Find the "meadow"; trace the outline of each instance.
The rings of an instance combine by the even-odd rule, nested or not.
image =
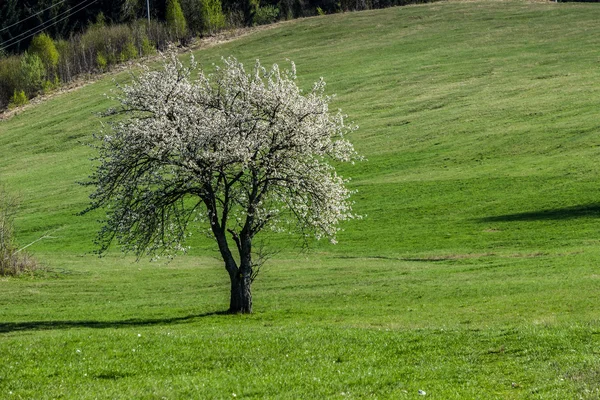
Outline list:
[[[297,238],[265,235],[265,244],[278,253],[265,265],[253,287],[254,314],[226,315],[229,281],[213,242],[195,237],[190,253],[166,263],[122,255],[117,247],[102,259],[92,254],[100,214],[76,216],[87,204],[88,189],[77,184],[91,174],[93,150],[85,145],[104,122],[97,114],[114,104],[103,95],[129,76],[123,73],[53,98],[0,123],[0,182],[22,199],[15,229],[19,243],[27,244],[47,233],[50,237],[27,248],[47,269],[15,278],[0,278],[0,399],[196,399],[267,398],[600,399],[600,189],[598,183],[600,148],[598,109],[600,102],[600,5],[592,4],[478,0],[449,2],[333,15],[291,21],[215,47],[200,50],[194,55],[207,70],[223,56],[233,55],[250,66],[257,57],[263,64],[296,62],[300,84],[306,88],[323,75],[329,93],[338,94],[333,104],[361,127],[350,138],[365,161],[338,169],[357,191],[355,210],[366,218],[345,224],[337,245],[314,241],[308,250],[297,248]]]

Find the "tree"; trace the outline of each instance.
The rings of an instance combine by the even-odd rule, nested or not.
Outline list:
[[[168,0],[166,6],[166,20],[168,25],[170,29],[172,29],[176,37],[180,40],[184,38],[187,32],[187,24],[181,7],[178,0]]]
[[[324,95],[325,83],[321,78],[305,96],[296,84],[295,67],[281,72],[276,64],[268,71],[257,61],[250,74],[235,58],[224,59],[213,75],[199,71],[195,80],[190,77],[198,69],[192,57],[190,68],[185,67],[171,54],[160,71],[146,70],[129,85],[121,86],[120,107],[108,114],[118,113],[121,117],[112,122],[109,134],[97,135],[98,165],[86,184],[95,187],[90,206],[83,212],[106,207],[107,215],[98,237],[99,251],[104,253],[114,239],[139,256],[146,254],[160,254],[170,249],[183,250],[189,231],[195,226],[203,226],[216,241],[231,282],[230,313],[250,313],[252,309],[251,284],[257,273],[253,262],[252,241],[264,229],[298,231],[305,237],[327,237],[334,243],[339,222],[356,217],[352,212],[346,180],[337,175],[330,161],[349,162],[359,158],[345,135],[356,128],[345,124],[342,113],[330,113],[328,107],[331,97]],[[233,254],[230,243],[235,243],[237,258]]]
[[[31,98],[37,94],[42,88],[46,78],[46,69],[41,59],[38,55],[25,52],[21,58],[20,63],[20,82],[19,89],[24,89],[29,98]]]
[[[223,14],[221,2],[220,0],[199,0],[201,24],[201,33],[212,34],[223,28],[225,25],[225,15]]]
[[[42,33],[35,36],[32,40],[29,47],[29,53],[37,55],[39,57],[46,68],[46,75],[48,79],[52,79],[56,74],[56,70],[59,59],[59,54],[52,38],[45,33]]]

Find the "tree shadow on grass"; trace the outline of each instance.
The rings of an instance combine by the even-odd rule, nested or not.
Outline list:
[[[214,312],[191,315],[180,317],[153,319],[132,319],[120,321],[93,321],[89,320],[75,321],[41,321],[19,322],[0,322],[0,333],[5,333],[21,331],[44,330],[56,330],[76,328],[89,328],[100,329],[115,328],[138,327],[158,325],[164,325],[184,323],[200,318],[219,315],[227,315],[228,311],[218,311]]]
[[[478,219],[479,222],[507,222],[530,221],[557,220],[561,220],[583,218],[600,218],[600,202],[591,204],[569,207],[528,212],[486,217]]]

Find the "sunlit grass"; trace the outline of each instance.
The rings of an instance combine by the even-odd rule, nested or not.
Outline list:
[[[21,197],[22,205],[17,222],[18,241],[27,244],[49,231],[53,237],[30,246],[33,253],[49,269],[40,275],[0,279],[0,398],[234,398],[395,398],[417,398],[419,389],[438,399],[485,398],[594,399],[600,395],[599,250],[600,191],[597,181],[600,150],[598,108],[600,102],[599,7],[595,4],[479,1],[443,3],[313,18],[291,22],[196,54],[198,60],[208,68],[222,56],[234,55],[248,64],[258,57],[264,65],[294,59],[303,88],[323,75],[338,106],[360,126],[351,139],[367,161],[341,169],[357,190],[355,210],[366,218],[345,225],[337,246],[316,242],[308,253],[295,248],[295,238],[268,236],[267,246],[279,252],[264,268],[254,286],[254,315],[246,316],[221,315],[228,303],[228,280],[212,243],[195,237],[190,254],[163,265],[121,256],[115,251],[101,260],[91,254],[99,215],[75,216],[86,205],[87,191],[76,184],[91,172],[93,150],[83,144],[102,127],[98,113],[112,104],[102,96],[114,86],[108,79],[51,100],[0,124],[0,180]]]

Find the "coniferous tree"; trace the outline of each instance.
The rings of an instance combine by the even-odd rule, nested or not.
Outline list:
[[[185,18],[180,4],[178,0],[168,0],[166,8],[166,20],[168,25],[170,29],[172,29],[175,35],[179,40],[184,39],[187,34],[187,23]]]

